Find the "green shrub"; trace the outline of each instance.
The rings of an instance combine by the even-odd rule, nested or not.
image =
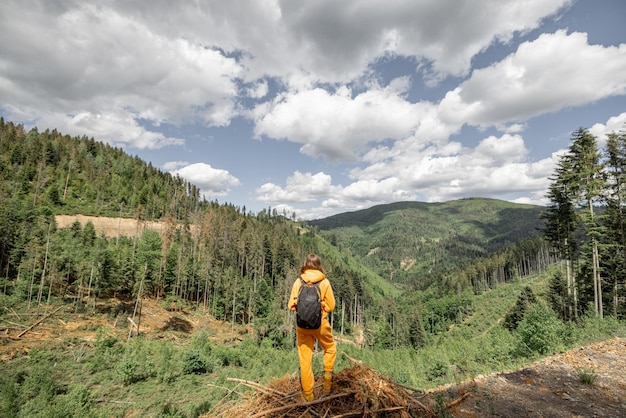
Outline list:
[[[437,359],[428,367],[428,379],[432,381],[433,380],[444,377],[448,374],[449,365],[445,362],[443,360]]]
[[[158,416],[160,418],[186,418],[186,415],[176,407],[172,405],[171,404],[170,402],[166,402],[162,407],[160,412]]]
[[[211,353],[212,349],[210,341],[208,332],[205,330],[201,330],[192,336],[190,344],[191,348],[195,349],[204,355],[209,356]]]
[[[590,309],[588,314],[584,316],[582,322],[584,330],[584,335],[586,340],[593,341],[600,339],[610,338],[615,336],[621,326],[619,320],[612,316],[606,316],[602,318],[597,317]]]
[[[91,416],[91,409],[93,402],[93,397],[86,386],[82,385],[71,386],[67,394],[55,397],[55,405],[51,410],[50,415],[65,418],[70,417],[83,418],[81,417]]]
[[[517,300],[515,305],[509,310],[505,317],[504,326],[511,331],[515,330],[520,322],[523,318],[526,312],[532,304],[536,303],[536,298],[530,286],[525,286],[527,287],[523,288]]]
[[[5,417],[12,417],[17,416],[19,409],[17,385],[12,377],[0,374],[0,416]]]
[[[28,366],[16,376],[17,390],[17,403],[19,410],[17,416],[31,417],[44,416],[40,414],[52,404],[58,390],[52,376],[53,372],[51,365],[45,359],[50,357],[46,353],[38,351],[30,360]]]
[[[117,371],[124,385],[129,385],[137,382],[143,379],[143,376],[140,372],[140,367],[136,360],[134,359],[132,355],[125,355],[122,360],[117,367]]]
[[[190,404],[188,409],[190,410],[188,416],[196,418],[210,411],[212,404],[210,401],[204,400],[206,401],[202,401],[198,404],[192,403]]]
[[[562,347],[562,341],[565,329],[564,324],[560,321],[552,310],[543,303],[535,303],[530,306],[523,319],[519,323],[517,331],[520,337],[520,353],[530,353],[547,354],[556,351]]]
[[[244,359],[240,350],[235,348],[222,345],[217,347],[213,350],[213,354],[218,361],[219,364],[223,367],[233,366],[236,367],[240,367],[244,365]]]
[[[155,373],[159,382],[171,382],[175,378],[176,374],[177,364],[175,356],[176,350],[170,343],[164,342],[158,345],[157,360],[155,366]]]
[[[201,374],[209,372],[209,373],[213,371],[209,369],[209,363],[203,359],[199,351],[195,349],[190,349],[184,353],[183,358],[183,374]]]

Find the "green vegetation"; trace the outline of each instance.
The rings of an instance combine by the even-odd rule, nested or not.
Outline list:
[[[4,362],[0,371],[0,415],[8,417],[44,417],[69,416],[120,417],[134,412],[146,416],[196,417],[209,412],[219,403],[239,401],[248,388],[227,379],[234,378],[267,384],[271,380],[297,372],[298,363],[296,350],[293,346],[273,347],[269,338],[261,341],[247,335],[241,325],[236,325],[237,335],[244,335],[241,342],[218,344],[212,341],[210,328],[202,327],[189,337],[181,340],[134,338],[128,340],[113,336],[114,328],[100,328],[93,343],[72,339],[50,342],[46,347],[19,354],[9,362]],[[562,323],[550,312],[543,299],[550,272],[517,282],[508,283],[472,298],[473,312],[460,323],[431,338],[428,345],[418,350],[408,347],[386,348],[360,348],[353,344],[340,343],[336,371],[351,366],[350,359],[357,359],[401,384],[418,389],[427,389],[472,378],[477,375],[519,368],[544,355],[616,336],[626,337],[626,324],[610,319],[586,318],[577,323]],[[515,330],[511,331],[502,323],[522,294],[529,289],[539,298]],[[593,383],[594,371],[579,371],[578,378],[583,382]],[[322,374],[321,356],[314,356],[314,372]]]
[[[441,276],[452,266],[457,266],[507,250],[509,262],[524,275],[532,273],[524,270],[523,263],[529,263],[528,255],[537,251],[542,243],[531,240],[540,236],[542,207],[516,204],[490,199],[475,198],[442,203],[403,202],[381,205],[359,211],[340,214],[308,223],[320,229],[322,236],[339,247],[344,252],[352,255],[361,263],[370,267],[377,273],[395,283],[419,286],[426,276]],[[517,251],[511,250],[517,244]]]
[[[592,385],[595,381],[597,377],[597,376],[594,369],[582,368],[584,369],[579,369],[576,371],[578,377],[581,382],[585,384]]]
[[[416,388],[429,388],[481,374],[515,368],[541,356],[625,333],[626,222],[622,204],[626,174],[626,136],[612,135],[603,160],[586,130],[575,131],[571,150],[561,162],[550,190],[551,205],[547,208],[483,199],[469,199],[437,204],[401,202],[303,224],[270,208],[255,215],[232,205],[202,200],[196,187],[93,139],[71,138],[54,131],[29,131],[0,118],[0,323],[7,335],[53,313],[105,318],[107,325],[98,329],[95,342],[71,337],[15,353],[0,366],[0,417],[125,416],[197,417],[221,402],[235,401],[246,390],[228,377],[263,382],[297,372],[293,317],[285,313],[285,300],[303,257],[310,252],[321,253],[338,302],[333,318],[333,330],[341,339],[337,370],[350,366],[348,358],[356,358],[401,383]],[[155,299],[165,309],[181,309],[216,320],[242,338],[218,343],[213,329],[193,326],[180,318],[165,326],[181,334],[176,340],[150,339],[141,335],[141,306],[144,299]],[[136,235],[110,237],[98,233],[91,222],[58,229],[55,215],[76,213],[134,219],[144,226],[157,221],[165,225],[161,234],[145,226]],[[321,357],[316,355],[313,369],[321,372]],[[128,330],[125,318],[138,321]],[[116,302],[103,310],[103,300]]]

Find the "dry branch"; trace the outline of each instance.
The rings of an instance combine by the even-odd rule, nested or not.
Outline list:
[[[16,338],[18,339],[20,338],[36,326],[38,325],[58,311],[63,308],[63,306],[59,306],[58,308],[51,312],[46,315],[34,323],[19,334],[18,334]]]
[[[12,313],[19,319],[17,320],[21,320],[21,317],[16,313],[14,309],[10,308],[7,308],[5,305],[4,309],[11,312]]]
[[[340,394],[329,396],[319,399],[311,401],[305,402],[299,402],[270,409],[264,411],[251,416],[250,418],[257,418],[265,416],[269,414],[286,410],[302,406],[310,406],[318,404],[327,402],[330,400],[351,395],[354,393],[343,393]]]
[[[353,416],[366,416],[370,414],[375,414],[373,415],[383,412],[388,412],[407,409],[406,408],[406,407],[399,406],[401,407],[393,407],[376,410],[364,411],[362,410],[349,412],[338,415],[334,415],[333,418],[343,418]]]
[[[285,397],[289,396],[287,394],[271,388],[262,385],[256,382],[244,380],[236,378],[227,378],[228,381],[238,382],[247,386],[258,390],[269,395],[274,394]]]
[[[291,375],[272,382],[267,386],[263,386],[258,383],[239,379],[227,379],[253,388],[257,391],[245,400],[233,400],[228,404],[221,403],[219,410],[213,407],[210,417],[219,418],[238,418],[242,416],[257,418],[276,416],[284,418],[321,417],[382,416],[393,418],[432,417],[436,416],[433,410],[421,403],[399,384],[385,378],[374,370],[367,367],[357,360],[351,367],[334,373],[333,386],[330,396],[321,396],[320,384],[316,384],[314,390],[315,400],[307,402],[292,398],[302,393],[298,376]],[[316,383],[321,383],[322,377],[318,376]]]
[[[467,392],[460,397],[453,401],[447,404],[446,405],[446,409],[448,409],[460,403],[461,402],[470,395],[470,392]]]

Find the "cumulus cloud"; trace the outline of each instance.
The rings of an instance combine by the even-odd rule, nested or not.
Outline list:
[[[415,57],[432,63],[431,77],[440,79],[448,75],[463,76],[469,69],[472,58],[494,42],[507,42],[515,33],[526,32],[538,26],[542,20],[571,4],[571,0],[505,0],[496,2],[480,0],[469,0],[461,2],[454,0],[367,0],[294,2],[282,0],[280,4],[283,22],[294,43],[298,46],[293,55],[302,68],[307,68],[325,82],[342,82],[359,77],[367,65],[386,53]]]
[[[224,141],[252,139],[278,141],[299,147],[298,161],[314,162],[304,168],[289,167],[286,180],[253,184],[258,200],[289,212],[301,209],[309,217],[391,201],[419,199],[433,201],[480,195],[540,203],[557,154],[531,156],[523,133],[537,116],[626,94],[626,44],[591,44],[586,33],[559,29],[536,36],[533,31],[576,5],[573,0],[361,0],[298,2],[285,0],[197,1],[180,5],[165,0],[88,2],[82,1],[6,0],[0,15],[0,114],[19,123],[58,130],[71,135],[84,135],[121,147],[150,151],[169,146],[174,150],[192,151],[194,139],[206,134]],[[225,169],[173,160],[162,166],[199,186],[209,196],[225,196],[243,183]],[[603,141],[607,132],[623,129],[625,113],[590,128]],[[221,138],[225,128],[238,123],[246,128]],[[244,162],[255,169],[266,169],[267,159]],[[463,135],[469,130],[477,135],[470,146]],[[283,155],[271,155],[272,161],[283,161]],[[515,47],[521,36],[528,40]]]
[[[208,200],[215,196],[223,196],[229,193],[231,188],[240,186],[240,180],[228,173],[228,171],[211,167],[211,165],[203,163],[193,163],[172,171],[171,174],[180,176],[182,178],[199,187]],[[166,163],[165,166],[179,165],[179,162]]]
[[[276,77],[293,84],[301,74],[312,83],[348,83],[368,73],[367,66],[389,53],[431,61],[432,73],[458,75],[467,72],[473,56],[495,42],[506,42],[514,33],[528,31],[569,4],[569,0],[511,0],[494,3],[477,0],[464,2],[461,8],[456,1],[359,0],[307,2],[267,1],[223,2],[203,1],[173,9],[170,3],[112,1],[99,5],[76,1],[57,3],[32,0],[27,6],[17,1],[5,2],[0,20],[0,91],[5,111],[11,109],[10,116],[23,115],[26,121],[36,121],[42,128],[56,128],[40,117],[43,112],[56,113],[56,120],[87,113],[95,115],[125,113],[134,120],[147,120],[154,124],[202,123],[211,126],[227,126],[238,113],[236,102],[243,93],[255,99],[263,97],[268,93],[265,77]],[[369,127],[377,130],[369,139],[354,126],[385,104],[375,98],[381,90],[375,90],[353,100],[344,117],[330,122],[348,122],[346,146],[359,148],[365,141],[377,141],[383,135],[394,136],[408,127],[400,115],[396,130],[376,118]],[[294,114],[300,114],[302,101],[309,98],[334,109],[342,105],[341,95],[313,90],[285,96],[274,103],[269,114],[259,119],[258,133],[277,138],[276,130]],[[305,145],[303,151],[310,155],[326,154],[335,158],[346,158],[350,152],[332,144],[338,140],[321,138],[329,129],[320,129],[319,133],[304,133],[305,126],[289,126],[288,134]],[[140,148],[159,148],[169,141],[152,133],[133,130],[138,141],[127,138],[120,142]],[[237,85],[240,79],[256,83],[242,93]],[[315,117],[328,116],[318,108]],[[69,134],[83,134],[78,128]],[[105,138],[118,134],[114,129]],[[395,106],[408,107],[405,102]]]
[[[247,89],[247,95],[252,98],[259,99],[265,97],[268,93],[269,90],[267,80],[262,80],[257,82],[253,85]]]
[[[598,144],[600,147],[604,147],[608,138],[607,137],[608,134],[615,133],[619,134],[620,133],[626,132],[626,112],[625,112],[613,117],[612,117],[605,123],[596,123],[589,129],[590,133],[598,138]]]
[[[569,107],[593,102],[600,99],[626,93],[626,44],[615,46],[588,45],[587,35],[583,33],[567,33],[561,30],[554,33],[541,35],[535,40],[522,43],[515,52],[501,61],[486,68],[475,70],[470,78],[448,93],[438,106],[441,119],[449,123],[466,123],[477,126],[497,125],[527,120],[535,116]]]
[[[278,185],[271,183],[265,183],[256,190],[257,196],[257,200],[265,202],[273,202],[296,203],[307,202],[326,197],[330,194],[334,193],[338,190],[338,186],[332,186],[332,177],[322,172],[316,174],[296,172],[288,178],[284,188]]]
[[[342,86],[333,93],[320,88],[284,94],[275,99],[271,106],[258,106],[255,112],[256,118],[255,135],[283,139],[303,144],[301,152],[314,157],[322,155],[330,160],[353,160],[371,143],[379,142],[389,138],[397,138],[412,134],[420,122],[421,104],[413,104],[402,97],[406,84],[401,82],[391,84],[385,88],[379,87],[354,95],[349,88]]]
[[[189,41],[182,36],[168,37],[154,31],[142,21],[130,17],[111,7],[69,2],[61,4],[38,3],[32,8],[16,2],[3,5],[0,28],[0,92],[9,116],[19,115],[43,128],[69,128],[65,133],[81,135],[85,133],[79,121],[100,119],[97,139],[113,138],[126,128],[131,127],[119,142],[137,148],[158,148],[172,142],[141,127],[139,121],[144,118],[154,124],[200,122],[212,126],[227,126],[235,113],[234,102],[238,92],[235,80],[242,71],[241,65],[217,49]],[[62,125],[48,125],[48,120],[68,120]],[[105,119],[120,121],[107,125],[101,121]]]
[[[162,147],[183,145],[185,141],[181,138],[167,137],[160,132],[156,132],[148,129],[138,123],[138,119],[127,113],[113,111],[98,113],[84,111],[77,114],[69,115],[52,112],[41,114],[37,120],[37,125],[44,128],[56,129],[61,132],[77,136],[86,136],[119,147],[131,147],[137,149],[157,149]]]
[[[271,182],[258,189],[257,194],[260,200],[271,203],[288,203],[295,205],[315,199],[321,202],[315,210],[297,210],[298,215],[305,219],[328,216],[339,208],[363,209],[376,204],[398,201],[419,200],[433,202],[480,196],[517,200],[521,203],[545,204],[544,194],[560,154],[556,152],[549,157],[536,161],[529,161],[523,138],[519,135],[505,134],[499,137],[487,136],[474,148],[469,148],[453,142],[440,146],[433,144],[424,145],[414,137],[396,142],[391,149],[379,148],[379,158],[370,157],[371,164],[361,168],[356,168],[350,171],[352,182],[345,186],[334,184],[330,176],[320,173],[316,175],[296,173],[284,188]],[[316,193],[300,194],[298,190],[305,190],[308,185]],[[315,176],[319,176],[323,181],[314,181]],[[524,193],[524,197],[516,198],[516,194]]]

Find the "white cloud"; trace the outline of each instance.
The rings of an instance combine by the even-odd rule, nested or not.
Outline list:
[[[172,172],[182,167],[188,166],[192,164],[191,163],[187,161],[171,161],[164,163],[162,166],[163,169],[167,171]]]
[[[626,132],[626,111],[616,116],[609,118],[606,123],[596,123],[589,129],[590,133],[598,138],[598,147],[604,147],[608,138],[607,139],[607,134],[614,133]]]
[[[418,199],[432,202],[479,196],[501,198],[522,194],[529,195],[519,202],[539,204],[545,203],[544,195],[556,162],[560,154],[555,152],[551,157],[534,162],[526,160],[528,152],[520,135],[505,134],[500,137],[490,136],[485,138],[474,148],[462,147],[458,142],[439,145],[431,144],[425,145],[415,138],[397,141],[391,149],[380,148],[382,156],[377,160],[371,156],[371,165],[349,172],[353,182],[345,186],[332,185],[329,178],[324,190],[329,190],[324,199],[324,192],[318,193],[317,199],[322,199],[320,206],[315,210],[298,211],[298,215],[306,219],[327,216],[338,208],[348,208],[352,210],[369,207],[376,204]],[[266,202],[281,202],[289,188],[284,189],[272,184],[274,201],[266,193]]]
[[[257,196],[257,200],[265,202],[294,203],[310,202],[327,196],[337,192],[338,187],[332,185],[332,177],[322,172],[316,173],[317,174],[296,172],[287,179],[285,189],[273,183],[265,183],[256,190]]]
[[[97,139],[112,146],[125,147],[131,147],[137,149],[157,149],[162,147],[183,145],[185,141],[181,138],[167,137],[162,133],[149,130],[139,124],[137,119],[131,114],[125,112],[111,111],[96,113],[84,111],[76,114],[70,115],[54,112],[40,113],[35,124],[41,128],[57,129],[61,133],[77,136],[84,136]],[[28,112],[28,120],[33,114]],[[13,112],[8,112],[10,118]]]
[[[479,195],[540,203],[556,157],[530,156],[522,135],[536,117],[626,94],[626,43],[590,44],[586,33],[561,30],[536,36],[533,30],[567,10],[574,0],[361,0],[298,2],[283,0],[197,1],[178,5],[164,0],[136,1],[111,0],[103,3],[86,1],[5,0],[0,15],[0,113],[8,119],[73,135],[84,135],[119,146],[149,151],[169,146],[168,151],[198,151],[191,139],[206,135],[221,139],[210,144],[242,144],[253,123],[255,137],[295,143],[310,160],[297,155],[298,172],[291,165],[285,182],[244,185],[256,189],[258,200],[289,212],[296,209],[312,216],[399,200],[421,199],[431,201]],[[209,195],[225,196],[241,182],[225,169],[173,160],[162,165],[197,185]],[[602,141],[606,132],[623,129],[625,113],[590,128]],[[258,172],[268,165],[267,154],[242,165]],[[271,161],[284,162],[283,145],[272,144]],[[467,145],[465,132],[485,131],[477,145]],[[498,54],[513,48],[522,33],[529,38],[498,63]],[[224,129],[246,117],[236,134]],[[471,71],[471,62],[486,62],[485,67]],[[338,183],[339,171],[349,177],[345,184]],[[383,67],[394,73],[377,73]],[[168,154],[167,159],[186,158]]]
[[[215,196],[223,196],[229,193],[231,188],[240,186],[240,181],[225,170],[213,168],[209,164],[201,163],[194,163],[172,171],[171,174],[178,175],[193,184],[198,186],[208,200]]]
[[[351,90],[346,87],[339,88],[334,94],[320,88],[285,94],[276,99],[271,106],[258,106],[255,112],[256,116],[255,134],[278,139],[284,139],[303,144],[301,152],[314,157],[321,155],[330,160],[352,160],[367,148],[368,144],[382,141],[386,139],[403,137],[411,134],[419,124],[422,105],[409,103],[402,95],[406,87],[405,83],[392,83],[386,88],[376,87],[353,97]]]
[[[69,128],[65,133],[80,135],[86,131],[76,124],[85,118],[106,118],[120,121],[118,126],[99,123],[98,139],[120,142],[136,148],[157,148],[172,142],[144,129],[130,129],[120,140],[113,138],[126,128],[138,127],[141,118],[154,124],[200,122],[213,126],[227,126],[235,113],[234,102],[238,92],[234,79],[243,71],[239,63],[217,50],[177,37],[167,37],[153,30],[142,21],[129,17],[110,7],[67,3],[57,9],[46,2],[31,8],[11,3],[2,6],[4,18],[0,22],[0,51],[0,89],[5,107],[11,109],[13,115],[22,114],[42,128]],[[52,120],[72,119],[61,125],[48,125],[44,113]]]
[[[259,99],[265,97],[268,93],[269,89],[268,84],[266,80],[262,80],[257,82],[249,88],[247,90],[247,95],[252,98]]]
[[[330,0],[310,2],[280,1],[281,19],[292,41],[290,54],[299,67],[306,68],[325,82],[343,82],[359,77],[368,64],[387,53],[416,57],[432,62],[432,75],[436,80],[449,74],[460,76],[469,70],[472,57],[485,49],[495,41],[506,42],[517,32],[526,32],[538,26],[545,17],[553,14],[570,4],[571,0],[503,0],[495,2],[486,0],[468,0],[461,2],[454,0],[352,0],[338,2]]]
[[[561,30],[551,34],[543,34],[535,40],[521,44],[515,53],[492,66],[474,71],[470,78],[446,94],[439,107],[441,119],[452,124],[467,123],[476,126],[487,126],[527,120],[535,116],[565,108],[590,103],[607,97],[626,94],[626,43],[618,47],[587,44],[587,34],[579,33],[568,34]]]

